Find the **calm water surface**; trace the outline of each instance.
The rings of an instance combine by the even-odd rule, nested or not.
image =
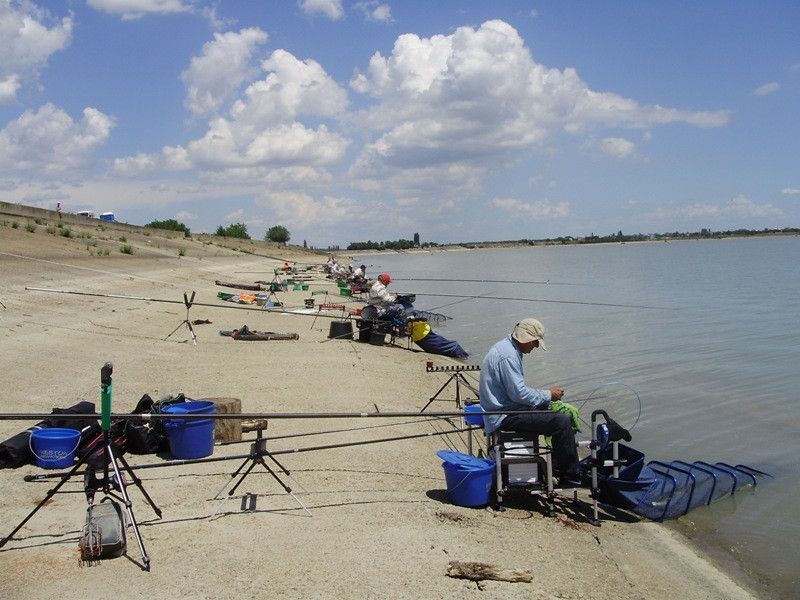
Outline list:
[[[441,311],[454,319],[438,332],[461,343],[472,355],[469,364],[479,363],[486,351],[522,318],[533,315],[546,325],[548,352],[535,351],[525,362],[528,384],[538,387],[562,385],[587,422],[591,411],[601,407],[633,429],[633,445],[652,459],[744,463],[774,474],[775,479],[762,479],[755,491],[747,490],[683,517],[678,525],[693,538],[727,553],[779,595],[796,598],[800,568],[800,554],[794,549],[800,536],[800,400],[800,237],[486,250],[440,253],[415,253],[364,257],[369,273],[390,272],[394,291],[418,293],[416,307]],[[429,278],[540,281],[547,284],[401,281],[405,278]],[[644,305],[663,309],[624,308],[551,302],[543,300]],[[536,301],[476,299],[431,296],[436,293],[527,299]]]

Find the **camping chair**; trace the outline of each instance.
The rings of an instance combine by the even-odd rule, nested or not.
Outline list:
[[[494,505],[495,510],[501,511],[505,510],[503,503],[504,497],[507,493],[518,490],[534,495],[540,495],[545,497],[547,516],[554,516],[554,493],[551,450],[540,443],[540,436],[536,434],[498,430],[486,435],[487,450],[489,458],[495,460],[495,483],[496,501]]]

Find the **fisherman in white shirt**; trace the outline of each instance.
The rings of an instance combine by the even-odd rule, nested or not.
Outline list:
[[[395,296],[387,291],[386,286],[391,283],[391,277],[386,273],[381,273],[376,281],[372,286],[369,292],[368,304],[373,306],[385,308],[395,303]]]

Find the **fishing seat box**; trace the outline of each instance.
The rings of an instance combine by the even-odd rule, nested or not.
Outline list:
[[[91,505],[87,508],[86,523],[86,530],[99,530],[99,547],[94,539],[95,547],[91,548],[91,543],[87,543],[86,535],[82,536],[80,545],[82,560],[94,560],[119,557],[126,552],[125,518],[119,503],[108,498],[104,498],[101,502]]]
[[[518,490],[535,495],[545,494],[548,514],[552,514],[553,510],[551,494],[552,490],[550,451],[540,445],[540,435],[499,430],[487,435],[487,453],[490,459],[495,460],[495,478],[496,510],[503,510],[503,499],[507,492]]]

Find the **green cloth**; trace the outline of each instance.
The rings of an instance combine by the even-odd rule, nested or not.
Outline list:
[[[580,423],[578,411],[573,405],[559,400],[551,402],[551,410],[565,414],[570,417],[572,427],[575,432],[580,432]],[[551,436],[545,436],[545,441],[548,447],[552,447],[552,440]]]
[[[551,402],[551,410],[563,413],[569,416],[571,421],[572,427],[575,432],[581,432],[578,410],[572,405],[566,402],[559,400]]]

